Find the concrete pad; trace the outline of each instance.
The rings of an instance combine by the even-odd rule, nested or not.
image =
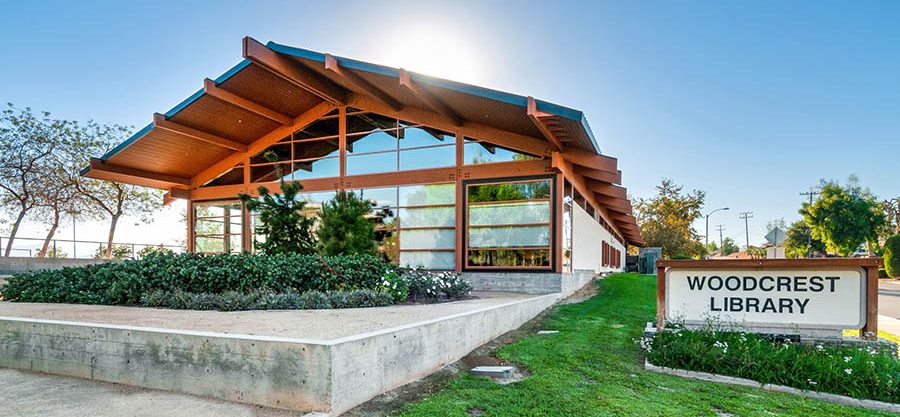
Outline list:
[[[539,335],[559,334],[559,331],[553,330],[541,330],[536,333]]]
[[[472,369],[471,368],[471,372],[476,375],[481,376],[504,379],[512,377],[515,371],[515,368],[511,366],[479,366]]]
[[[5,399],[2,411],[3,416],[84,417],[117,417],[121,416],[142,417],[168,416],[173,417],[284,417],[300,415],[295,412],[271,409],[180,394],[144,389],[139,389],[118,385],[80,379],[0,368],[0,381]]]

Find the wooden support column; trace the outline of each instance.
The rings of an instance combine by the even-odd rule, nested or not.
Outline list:
[[[656,312],[657,331],[660,331],[664,329],[665,321],[666,297],[666,289],[665,282],[666,268],[657,264],[657,289]]]
[[[878,320],[878,276],[879,266],[865,266],[866,292],[866,323],[864,327],[860,329],[859,335],[861,339],[872,340],[877,340],[878,328],[877,322]]]
[[[456,129],[456,144],[455,148],[456,158],[456,173],[455,177],[456,185],[456,219],[455,223],[456,227],[456,242],[455,246],[456,250],[455,269],[456,272],[462,272],[466,256],[465,233],[466,227],[464,219],[464,186],[462,176],[462,167],[464,163],[464,139],[461,131]]]
[[[343,188],[344,180],[346,176],[347,137],[346,106],[340,106],[338,119],[339,123],[339,175],[341,179],[341,188]]]
[[[194,231],[195,231],[193,201],[190,197],[186,200],[187,214],[186,212],[187,228],[187,251],[192,253],[195,252]]]
[[[553,215],[554,228],[553,232],[554,240],[552,249],[553,255],[553,263],[552,267],[554,272],[559,273],[563,272],[563,222],[562,218],[564,189],[564,174],[558,173],[554,176],[555,188],[553,195]]]

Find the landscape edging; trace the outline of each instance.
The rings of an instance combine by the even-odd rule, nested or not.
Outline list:
[[[787,386],[771,384],[764,384],[753,380],[709,373],[657,366],[645,359],[644,368],[648,371],[704,381],[757,388],[768,391],[786,393],[829,402],[839,404],[865,408],[870,410],[896,413],[900,413],[900,404],[865,399],[861,399],[835,394],[816,391],[809,391]]]

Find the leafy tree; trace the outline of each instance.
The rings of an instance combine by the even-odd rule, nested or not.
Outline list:
[[[701,217],[701,209],[705,200],[705,191],[695,190],[689,193],[682,193],[683,186],[677,185],[670,179],[663,179],[661,183],[657,188],[657,195],[647,199],[638,199],[634,204],[635,212],[642,235],[647,245],[651,247],[657,246],[662,248],[663,256],[668,257],[682,256],[699,257],[704,251],[699,235],[693,227],[693,222]]]
[[[766,233],[776,228],[778,228],[785,232],[788,227],[784,218],[777,218],[779,219],[774,219],[767,222],[766,229]]]
[[[880,232],[881,238],[886,239],[896,234],[900,234],[900,197],[889,199],[882,202],[882,207],[886,217],[886,221]]]
[[[789,228],[785,231],[787,238],[784,243],[785,251],[785,255],[789,258],[803,258],[815,253],[826,254],[826,244],[815,238],[809,239],[811,230],[807,224],[802,220],[798,220],[791,224]]]
[[[52,157],[59,147],[66,142],[74,127],[71,122],[49,118],[50,114],[46,112],[36,115],[28,108],[20,110],[10,104],[0,115],[0,201],[4,210],[10,212],[14,218],[5,250],[4,256],[10,256],[14,241],[20,226],[26,215],[40,205],[42,197],[52,194],[52,189],[57,186],[54,182],[55,178],[46,174],[53,171]]]
[[[704,246],[705,251],[704,255],[713,254],[718,253],[719,250],[718,245],[715,241],[710,241],[709,243]]]
[[[321,254],[327,256],[351,254],[376,254],[375,233],[374,223],[366,218],[373,207],[373,203],[362,198],[354,192],[339,191],[333,199],[323,204],[320,216],[320,223],[317,233],[319,241],[319,250]]]
[[[275,166],[279,178],[282,194],[273,194],[264,186],[258,187],[259,199],[246,194],[240,194],[239,197],[249,211],[259,213],[259,225],[255,227],[255,233],[264,236],[265,240],[256,242],[255,247],[265,254],[312,254],[316,252],[316,241],[313,231],[315,224],[315,219],[306,215],[306,202],[297,197],[303,186],[297,181],[285,182],[280,164]],[[264,154],[264,158],[274,163],[279,156],[270,151]]]
[[[79,194],[85,201],[86,215],[99,219],[104,219],[108,217],[110,222],[104,258],[108,259],[113,257],[113,242],[118,222],[123,216],[136,216],[142,222],[148,223],[152,221],[152,214],[161,208],[162,192],[148,188],[115,182],[91,179],[78,176],[75,182],[75,187]],[[120,143],[128,136],[131,128],[118,125],[101,125],[94,122],[90,122],[81,130],[82,138],[78,152],[83,155],[92,155],[104,153]]]
[[[101,244],[93,256],[94,259],[132,259],[132,249],[130,245],[120,244],[114,244],[111,249]]]
[[[884,257],[885,269],[889,277],[900,278],[900,234],[889,237],[886,241],[884,247]]]
[[[751,246],[747,248],[747,254],[751,256],[754,259],[762,259],[766,258],[767,253],[765,248],[751,245]]]
[[[740,251],[738,246],[731,237],[727,237],[723,239],[721,251],[723,255],[729,255]]]
[[[157,246],[145,246],[136,253],[138,260],[148,256],[157,254],[168,255],[174,254],[174,251],[161,244]]]
[[[811,227],[813,237],[825,242],[827,249],[842,256],[848,256],[863,243],[867,243],[870,254],[878,244],[878,233],[886,219],[881,205],[869,191],[860,186],[856,177],[852,175],[845,187],[833,181],[822,181],[820,197],[812,204],[804,203],[800,211],[806,223]]]

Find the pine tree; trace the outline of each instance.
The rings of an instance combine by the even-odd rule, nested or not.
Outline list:
[[[372,203],[353,192],[339,191],[332,200],[323,204],[320,219],[320,225],[317,231],[319,239],[319,250],[322,255],[367,254],[377,254],[374,223],[366,218],[373,207]]]

